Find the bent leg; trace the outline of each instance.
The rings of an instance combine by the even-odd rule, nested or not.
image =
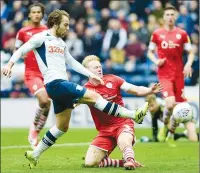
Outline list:
[[[190,121],[191,122],[187,122],[185,125],[185,126],[187,130],[187,135],[189,140],[193,142],[197,142],[198,141],[198,137],[196,131],[195,123]]]
[[[85,159],[85,166],[88,167],[99,167],[100,162],[104,159],[102,158],[106,158],[105,157],[107,153],[107,152],[98,148],[94,146],[90,145],[87,151]]]

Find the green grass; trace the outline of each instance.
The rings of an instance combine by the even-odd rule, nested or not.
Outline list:
[[[28,149],[24,148],[1,149],[1,172],[4,173],[110,173],[108,172],[115,173],[125,172],[124,168],[82,168],[82,164],[84,163],[83,157],[84,157],[87,150],[88,146],[80,146],[76,147],[72,146],[65,146],[61,147],[53,147],[48,150],[40,157],[40,161],[36,168],[30,170],[28,166],[28,162],[24,156],[24,152]],[[177,148],[169,148],[166,143],[137,143],[134,148],[136,159],[140,162],[146,166],[143,168],[139,168],[133,171],[136,173],[195,173],[199,172],[199,155],[198,157],[199,150],[198,143],[192,143],[185,140],[177,141]],[[24,145],[28,145],[27,138],[28,129],[1,129],[1,146],[3,147],[7,146]],[[94,138],[97,133],[94,129],[70,129],[62,138],[57,141],[57,144],[70,143],[90,142]],[[150,129],[136,129],[136,133],[138,140],[142,135],[148,136],[152,135]],[[111,155],[112,158],[122,158],[122,154],[120,152],[117,148]]]

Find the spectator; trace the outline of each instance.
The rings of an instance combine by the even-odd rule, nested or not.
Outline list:
[[[180,12],[178,16],[177,21],[176,20],[177,26],[179,26],[181,28],[186,30],[189,35],[194,31],[194,24],[191,18],[188,14],[188,12],[187,8],[183,5],[181,5],[180,8]]]
[[[131,13],[128,17],[129,25],[129,32],[133,32],[138,30],[140,25],[138,21],[138,17],[135,13]]]
[[[124,61],[124,54],[123,49],[126,44],[127,40],[127,33],[125,29],[121,27],[119,20],[115,19],[111,19],[109,22],[109,27],[106,32],[105,36],[103,40],[103,54],[104,58],[108,58],[109,55],[109,53],[114,62],[118,62],[123,63]]]
[[[151,34],[155,29],[159,28],[159,23],[157,23],[156,18],[154,15],[149,15],[148,18],[148,22],[147,27],[150,33]]]
[[[162,7],[162,3],[159,1],[153,1],[152,7],[153,5],[152,13],[151,14],[155,16],[157,20],[161,19],[163,16],[163,12],[164,12]]]
[[[83,54],[83,44],[82,40],[78,38],[75,32],[71,31],[68,34],[68,40],[67,38],[66,43],[68,46],[69,51],[71,55],[75,58],[76,58],[77,61],[82,62]]]
[[[123,11],[123,12],[126,16],[129,12],[130,11],[130,7],[128,1],[110,1],[109,6],[110,9],[112,13],[112,16],[115,17],[117,16],[117,12],[120,10]]]
[[[99,55],[99,51],[101,43],[101,39],[100,41],[98,37],[96,37],[95,33],[95,29],[97,28],[91,27],[90,28],[86,28],[84,38],[83,36],[84,50],[84,56],[90,55],[94,54],[92,55]]]
[[[189,13],[192,20],[194,24],[194,30],[195,32],[199,32],[199,11],[198,2],[196,1],[189,1],[189,7],[188,5],[189,9]]]
[[[11,39],[16,37],[16,31],[14,27],[12,25],[4,35],[3,34],[2,41],[2,45],[4,49],[5,47],[6,42],[10,40]]]
[[[110,12],[108,8],[104,8],[103,10],[102,8],[101,14],[101,18],[99,23],[100,23],[103,33],[104,31],[105,33],[108,27],[108,22],[110,19]]]
[[[86,17],[86,10],[83,5],[83,1],[81,0],[75,1],[77,0],[75,0],[73,5],[72,5],[70,9],[69,7],[69,13],[71,17],[72,18],[73,18],[77,21],[79,21],[80,17],[81,18],[85,19]]]
[[[139,29],[134,32],[137,36],[138,37],[138,41],[147,45],[149,40],[150,40],[150,35],[148,30],[144,22],[145,21],[141,19],[139,22]]]
[[[83,40],[85,28],[84,22],[80,21],[76,23],[75,26],[75,31],[79,39],[80,38],[82,40]]]
[[[119,10],[117,13],[117,18],[118,18],[122,28],[124,28],[127,32],[128,30],[128,22],[126,20],[126,15],[124,11],[123,10]]]
[[[92,18],[96,18],[97,21],[99,21],[99,15],[98,11],[93,8],[93,1],[85,1],[84,4],[84,6],[86,10],[86,19],[89,20],[92,16]]]
[[[138,62],[142,62],[144,57],[144,50],[146,49],[146,45],[144,44],[140,44],[142,43],[138,42],[137,35],[133,33],[132,33],[128,35],[130,36],[129,37],[128,42],[125,48],[126,56],[128,60],[128,64],[129,63],[133,64],[133,68],[135,67],[136,61]]]

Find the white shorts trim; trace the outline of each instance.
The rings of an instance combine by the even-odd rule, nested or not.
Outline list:
[[[90,146],[92,146],[101,150],[108,152],[108,150],[101,148],[91,144]]]
[[[40,92],[43,90],[46,90],[45,87],[43,87],[34,92],[34,96],[35,96]]]

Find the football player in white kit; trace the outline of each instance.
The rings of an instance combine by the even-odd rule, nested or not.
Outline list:
[[[33,151],[26,151],[25,155],[29,162],[30,169],[36,166],[39,158],[42,153],[55,143],[57,139],[61,136],[68,130],[70,117],[73,107],[74,103],[81,103],[93,105],[96,108],[110,115],[118,117],[130,118],[138,123],[142,123],[144,117],[148,109],[148,105],[147,101],[141,108],[131,111],[115,103],[110,102],[106,100],[100,95],[93,91],[87,89],[81,86],[74,83],[68,81],[66,69],[66,64],[70,66],[74,70],[90,78],[94,83],[99,84],[104,84],[103,80],[99,77],[95,75],[85,68],[78,62],[72,57],[68,51],[66,43],[61,39],[66,36],[67,32],[69,29],[69,15],[66,11],[60,10],[55,10],[49,14],[47,23],[49,30],[36,34],[27,42],[16,51],[11,58],[6,67],[1,70],[3,74],[8,77],[11,75],[11,71],[12,67],[17,60],[29,51],[33,50],[35,54],[39,67],[44,79],[44,83],[46,87],[47,92],[49,96],[53,101],[54,109],[56,116],[56,124],[47,132],[39,143]]]

